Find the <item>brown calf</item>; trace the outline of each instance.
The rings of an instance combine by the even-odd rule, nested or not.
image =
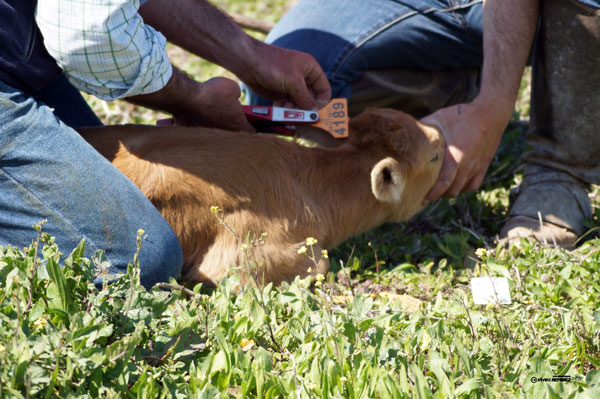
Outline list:
[[[347,238],[385,223],[407,220],[420,210],[425,195],[437,179],[444,155],[444,141],[439,132],[398,111],[371,108],[351,121],[350,137],[335,149],[309,148],[274,136],[232,132],[203,128],[136,126],[130,125],[87,129],[81,132],[85,139],[135,183],[160,211],[180,239],[184,255],[182,279],[216,284],[236,265],[246,265],[246,256],[238,239],[222,225],[210,211],[211,205],[222,208],[224,222],[244,240],[248,233],[257,237],[264,233],[268,234],[264,245],[251,246],[246,252],[256,263],[255,277],[261,281],[278,283],[292,280],[296,275],[305,276],[310,266],[317,273],[326,273],[329,261],[321,256],[321,249],[331,249]],[[297,253],[308,236],[319,240],[314,249],[318,263],[317,267],[306,255]],[[247,267],[242,274],[242,282],[248,282]]]

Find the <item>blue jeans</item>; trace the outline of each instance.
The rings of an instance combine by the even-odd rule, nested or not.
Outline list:
[[[432,72],[465,69],[479,69],[483,61],[482,38],[482,0],[301,0],[298,4],[287,13],[269,34],[266,41],[279,46],[309,53],[317,59],[331,84],[333,97],[347,97],[352,101],[353,84],[366,72],[396,70],[415,70]],[[248,93],[250,104],[267,103],[252,93]]]
[[[0,245],[28,246],[37,235],[32,226],[43,219],[48,219],[42,230],[55,237],[60,249],[67,254],[85,237],[87,243],[86,256],[90,256],[97,250],[105,250],[111,265],[110,273],[126,272],[127,263],[132,263],[136,248],[137,229],[144,229],[145,235],[140,255],[142,285],[148,288],[161,281],[168,281],[169,277],[179,277],[182,264],[182,250],[177,238],[165,220],[138,188],[87,143],[72,127],[101,125],[80,94],[62,77],[32,97],[0,82]]]
[[[578,2],[585,5],[596,8],[600,8],[600,0],[575,0]]]

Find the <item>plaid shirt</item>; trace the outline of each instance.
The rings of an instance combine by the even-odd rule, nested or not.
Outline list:
[[[166,85],[172,74],[172,68],[166,52],[166,41],[163,35],[144,23],[137,10],[146,0],[38,0],[37,22],[44,37],[45,46],[65,72],[71,83],[81,90],[105,100],[110,100],[158,91]]]

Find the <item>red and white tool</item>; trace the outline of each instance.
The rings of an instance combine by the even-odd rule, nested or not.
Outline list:
[[[333,100],[320,110],[316,111],[311,111],[271,106],[243,106],[244,112],[248,120],[259,133],[271,133],[287,135],[294,135],[297,126],[302,125],[308,125],[322,129],[328,132],[335,138],[343,138],[348,137],[348,123],[347,102],[345,98],[332,99]],[[175,121],[171,118],[157,121],[157,125],[173,125]]]
[[[348,125],[347,102],[345,98],[332,99],[332,101],[319,111],[311,111],[270,106],[244,106],[243,108],[249,122],[261,133],[272,133],[291,135],[295,134],[296,126],[303,125],[308,125],[322,129],[328,132],[335,138],[343,138],[348,136]]]

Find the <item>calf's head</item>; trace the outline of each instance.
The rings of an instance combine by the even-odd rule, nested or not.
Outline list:
[[[402,221],[411,217],[422,208],[422,203],[427,192],[431,189],[438,177],[443,160],[445,145],[443,135],[435,128],[422,124],[409,115],[402,112],[389,109],[368,109],[351,121],[349,144],[356,148],[372,155],[374,163],[371,172],[371,189],[376,199],[386,204],[390,210],[392,221]]]

